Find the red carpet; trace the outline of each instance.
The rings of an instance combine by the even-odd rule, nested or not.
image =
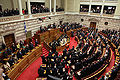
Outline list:
[[[38,76],[38,69],[42,63],[42,60],[40,56],[36,61],[34,61],[22,74],[16,79],[19,80],[35,80]],[[70,39],[70,43],[69,48],[72,48],[72,46],[76,47],[77,46],[77,42],[75,41],[75,37],[71,38]],[[42,50],[44,55],[47,56],[48,52],[43,46]],[[73,80],[76,80],[74,76]],[[60,51],[59,53],[61,53]]]

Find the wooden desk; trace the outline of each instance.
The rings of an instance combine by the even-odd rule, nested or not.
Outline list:
[[[47,80],[47,78],[36,78],[36,80]]]
[[[64,46],[57,46],[56,49],[57,52],[63,51],[66,47],[67,49],[68,44],[69,46],[70,41],[68,39],[67,42]],[[53,50],[52,49],[51,45],[50,47],[48,43],[44,41],[43,44],[45,48],[49,51],[49,50]]]
[[[62,34],[66,34],[64,32],[60,32],[60,28],[55,28],[57,29],[51,29],[45,32],[37,34],[35,34],[35,39],[38,39],[38,41],[40,44],[45,41],[50,42],[51,42],[56,39],[58,39]],[[71,31],[77,32],[75,31],[82,29],[83,30],[87,30],[89,28],[85,27],[82,27],[84,28],[80,28],[67,31],[66,33],[70,38],[71,34]]]
[[[12,69],[8,71],[8,74],[7,74],[10,79],[12,80],[16,80],[16,79],[28,66],[38,58],[39,58],[42,53],[42,46],[40,45],[36,47],[34,47],[36,48],[31,51],[33,52],[29,52],[28,55],[24,56],[24,58],[19,60],[19,63],[15,64],[13,65],[15,65]]]

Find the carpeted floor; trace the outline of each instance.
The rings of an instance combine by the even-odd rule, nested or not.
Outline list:
[[[38,76],[38,69],[42,63],[42,60],[40,56],[36,61],[34,61],[22,74],[16,79],[19,80],[35,80]],[[72,48],[73,46],[76,47],[77,46],[77,42],[75,41],[75,37],[71,38],[70,39],[70,43],[69,48]],[[112,59],[109,66],[107,68],[104,74],[103,75],[105,75],[105,73],[109,71],[113,65],[114,63],[114,55],[113,53]],[[48,52],[43,46],[42,50],[44,55],[47,56]],[[76,80],[74,76],[73,75],[73,80]],[[61,52],[63,51],[59,52],[59,53],[63,53]]]

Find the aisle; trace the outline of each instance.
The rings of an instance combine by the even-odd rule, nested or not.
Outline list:
[[[38,76],[38,69],[42,63],[42,60],[40,56],[36,61],[34,61],[22,74],[16,79],[19,80],[35,80]],[[71,38],[70,39],[70,43],[69,48],[72,48],[72,46],[76,47],[77,46],[77,42],[75,41],[75,37]],[[49,53],[48,52],[44,47],[42,48],[43,54]],[[73,79],[74,80],[76,80],[74,76]],[[60,51],[59,53],[61,53]]]

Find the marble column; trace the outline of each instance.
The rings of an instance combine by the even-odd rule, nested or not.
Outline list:
[[[100,14],[100,16],[103,16],[104,6],[105,0],[103,0],[102,6]]]
[[[54,11],[56,14],[56,0],[54,0]]]
[[[31,11],[30,0],[27,0],[28,12],[28,14],[31,14]]]
[[[22,4],[21,0],[18,0],[19,10],[19,14],[22,15],[23,15],[22,10]]]
[[[89,9],[88,15],[89,14],[90,16],[91,10],[91,6],[92,0],[90,0]]]
[[[50,10],[50,14],[51,12],[51,0],[50,1],[50,9],[49,7]]]

